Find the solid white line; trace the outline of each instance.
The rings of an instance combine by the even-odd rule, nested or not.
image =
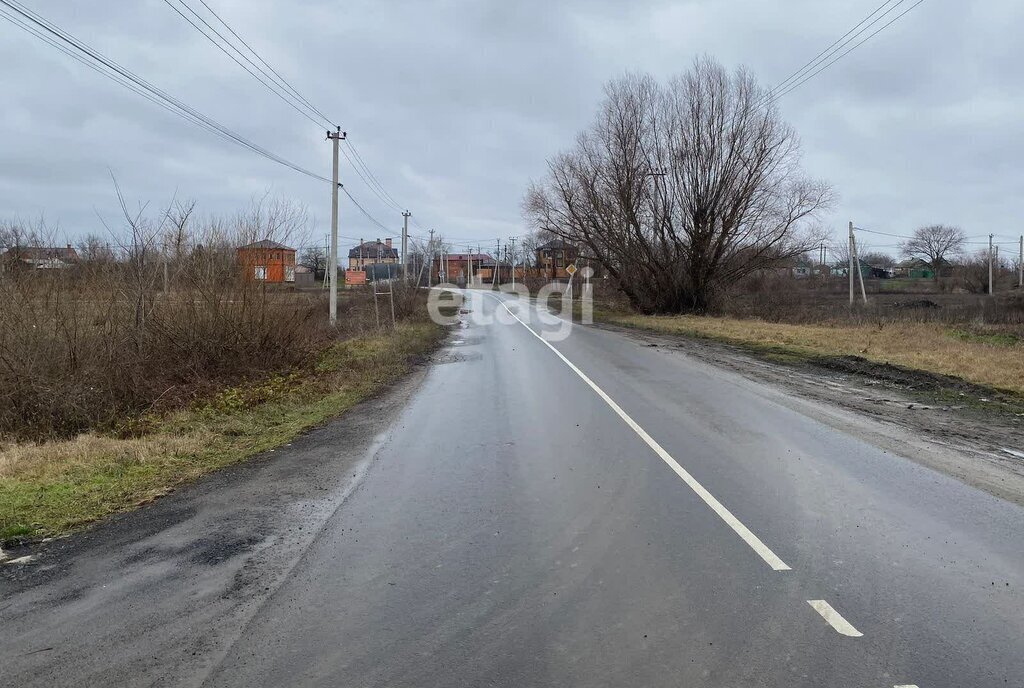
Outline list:
[[[825,600],[808,600],[808,602],[837,632],[843,635],[853,637],[862,637],[862,634],[847,621],[833,608]]]
[[[775,571],[786,571],[791,569],[686,470],[606,393],[581,370],[551,344],[510,310],[500,298],[491,295],[522,325],[553,352],[595,392],[704,502],[729,526]]]
[[[895,685],[894,688],[920,688],[916,685],[912,684],[903,684],[899,685]]]

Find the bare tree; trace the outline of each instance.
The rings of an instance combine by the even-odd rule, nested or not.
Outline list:
[[[830,189],[825,183],[808,179],[799,170],[799,142],[750,73],[742,69],[730,74],[711,58],[704,58],[664,86],[648,76],[629,76],[610,83],[595,123],[578,137],[575,147],[550,161],[547,179],[530,187],[524,205],[530,224],[582,247],[602,264],[634,307],[644,312],[707,311],[713,297],[747,275],[813,249],[822,237],[810,236],[814,214],[830,203]]]
[[[317,279],[321,279],[327,268],[328,258],[325,247],[310,246],[304,249],[299,257],[299,263],[312,270]]]
[[[873,267],[886,268],[890,268],[895,265],[895,261],[891,255],[883,252],[870,250],[865,247],[863,250],[858,245],[858,253],[861,253],[861,260],[869,265]]]
[[[87,263],[105,263],[114,262],[116,255],[110,244],[101,237],[95,234],[88,234],[77,243],[77,250],[80,260]]]
[[[916,257],[926,262],[932,270],[934,280],[938,281],[940,269],[948,262],[949,258],[962,252],[966,238],[965,234],[961,228],[943,225],[931,225],[916,229],[911,238],[901,244],[901,254],[907,257]]]

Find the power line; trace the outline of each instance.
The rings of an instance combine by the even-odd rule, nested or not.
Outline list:
[[[369,179],[379,189],[382,200],[390,205],[397,210],[401,211],[405,208],[396,201],[373,174],[350,138],[345,140],[359,164],[365,172]]]
[[[221,51],[280,99],[301,115],[318,127],[325,123],[330,129],[334,125],[328,120],[319,121],[294,102],[294,98],[285,92],[281,94],[279,85],[270,83],[244,64],[212,36],[202,29],[197,23],[187,16],[170,0],[163,1],[182,18]],[[180,4],[208,28],[228,46],[263,74],[268,79],[272,79],[269,75],[233,45],[183,0],[176,0]]]
[[[357,164],[352,156],[342,147],[341,152],[349,163],[352,169],[367,188],[385,204],[396,210],[404,210],[401,206],[393,203],[389,203],[382,193],[372,184],[370,180]]]
[[[364,216],[379,228],[385,231],[390,231],[387,227],[378,220],[363,207],[349,192],[349,191],[342,186],[341,190]]]
[[[281,81],[276,80],[246,55],[226,37],[201,16],[184,0],[163,0],[166,4],[219,49],[269,90],[306,118],[319,126],[321,122],[310,116],[308,110],[316,114],[329,126],[334,126],[329,120],[293,87],[289,84],[232,29],[204,0],[200,0],[201,4],[244,46]],[[393,198],[374,175],[353,144],[346,137],[346,142],[352,154],[342,148],[342,152],[356,173],[371,192],[385,204],[401,212],[405,208]],[[220,39],[223,45],[177,8],[180,4]],[[266,78],[262,78],[226,49],[225,44]]]
[[[311,110],[325,121],[335,126],[330,119],[317,108],[296,89],[275,69],[263,58],[215,11],[209,6],[205,0],[199,0],[202,5],[262,64],[274,74],[282,85],[286,88]]]
[[[924,2],[924,0],[919,0],[895,17],[845,51],[833,57],[841,49],[850,43],[857,37],[902,4],[906,0],[899,0],[898,2],[872,21],[826,56],[832,58],[823,64],[814,71],[804,76],[787,87],[782,91],[778,93],[778,87],[769,93],[764,104],[772,103],[796,89],[854,51],[859,47]],[[865,21],[888,3],[884,4],[861,22]]]
[[[151,100],[159,100],[159,104],[180,117],[281,165],[317,180],[332,183],[327,178],[300,166],[258,145],[167,93],[118,63],[104,56],[55,24],[29,9],[16,0],[0,0],[1,4],[26,21],[16,21],[6,13],[2,16],[16,25],[66,54],[69,52],[54,41],[43,38],[38,31],[30,29],[26,22],[37,27],[77,52],[74,58],[81,62],[89,62],[94,70],[98,71],[117,83]],[[95,65],[102,65],[107,71]]]
[[[833,48],[840,49],[842,42],[893,0],[885,0],[882,4],[877,7],[843,35],[782,81],[772,88],[766,97],[766,100],[771,100],[775,93],[779,92],[794,80],[834,53]],[[899,0],[898,4],[904,0]]]

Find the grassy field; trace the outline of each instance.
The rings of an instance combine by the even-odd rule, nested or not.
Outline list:
[[[257,384],[233,387],[200,404],[159,417],[142,418],[136,436],[125,438],[93,433],[82,434],[73,439],[36,444],[26,443],[0,445],[0,542],[18,538],[36,538],[62,534],[112,513],[124,511],[145,503],[203,475],[289,441],[303,431],[345,411],[406,373],[417,359],[434,348],[444,335],[441,327],[428,322],[400,323],[393,334],[363,336],[341,342],[319,356],[314,371],[276,376]]]
[[[600,311],[595,315],[600,322],[664,333],[711,339],[762,351],[795,355],[807,358],[839,356],[858,356],[877,363],[885,363],[959,378],[968,382],[1024,396],[1024,342],[1015,335],[999,332],[988,333],[937,322],[921,322],[798,324],[729,317],[681,316],[648,316],[615,311]]]

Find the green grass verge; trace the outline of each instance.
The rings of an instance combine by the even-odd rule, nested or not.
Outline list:
[[[322,354],[312,372],[276,376],[263,382],[228,389],[200,405],[159,418],[143,419],[144,435],[128,438],[88,435],[64,442],[0,447],[0,542],[61,535],[105,516],[137,507],[201,476],[290,441],[304,431],[342,413],[387,386],[409,371],[416,360],[436,347],[443,337],[444,329],[429,323],[399,324],[394,333],[362,337],[342,342]]]

